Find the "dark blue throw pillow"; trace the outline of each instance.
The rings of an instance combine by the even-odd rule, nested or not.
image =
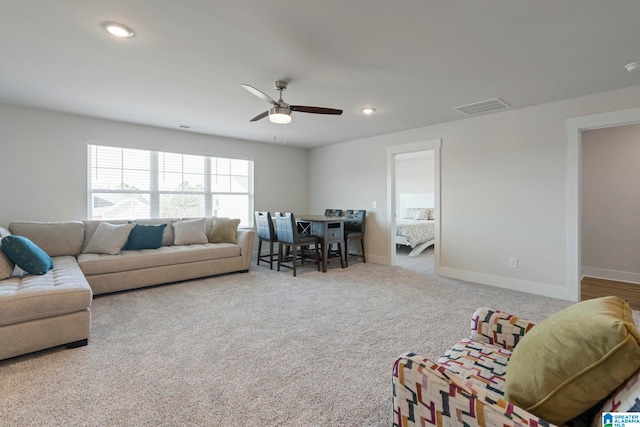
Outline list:
[[[11,235],[2,238],[2,248],[5,254],[19,267],[27,273],[41,275],[53,268],[53,262],[50,256],[29,239],[22,236]]]
[[[161,246],[162,244],[164,230],[168,224],[150,225],[136,224],[129,236],[127,243],[123,249],[127,250],[150,249],[155,249]]]

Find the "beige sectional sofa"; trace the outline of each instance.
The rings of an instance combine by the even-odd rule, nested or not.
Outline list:
[[[0,360],[26,353],[64,344],[71,346],[86,345],[90,330],[90,305],[94,295],[233,272],[248,271],[250,267],[254,237],[253,229],[237,229],[236,243],[224,242],[211,243],[203,242],[190,244],[181,237],[183,244],[174,244],[178,241],[173,226],[181,220],[161,218],[127,221],[16,222],[9,224],[10,234],[27,237],[53,259],[53,269],[42,275],[13,276],[0,280]],[[85,253],[101,222],[118,225],[132,223],[151,225],[166,224],[162,236],[162,245],[155,249],[123,250],[115,254],[99,253]],[[204,218],[207,241],[214,226],[214,218]]]

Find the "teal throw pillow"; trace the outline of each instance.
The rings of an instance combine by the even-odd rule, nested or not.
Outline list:
[[[155,249],[161,246],[162,244],[164,230],[168,224],[150,225],[136,224],[129,235],[127,243],[123,249],[128,250],[151,249]]]
[[[41,275],[53,268],[53,262],[50,256],[29,239],[22,236],[11,235],[2,238],[2,248],[5,254],[19,267],[28,273],[33,274]]]

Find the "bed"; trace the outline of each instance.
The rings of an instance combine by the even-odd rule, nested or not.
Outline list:
[[[395,240],[395,244],[410,246],[412,249],[408,256],[417,256],[428,247],[435,243],[435,222],[433,214],[435,203],[434,193],[403,193],[399,195],[397,208]]]

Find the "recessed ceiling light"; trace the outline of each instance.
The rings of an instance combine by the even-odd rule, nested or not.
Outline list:
[[[368,115],[373,113],[377,110],[376,109],[371,107],[367,107],[360,110],[363,112],[363,113]]]
[[[633,62],[626,65],[625,66],[626,70],[629,72],[635,71],[639,69],[640,69],[640,62]]]
[[[128,27],[122,24],[110,21],[102,22],[101,26],[108,32],[112,35],[121,38],[129,38],[134,36],[134,32]]]

